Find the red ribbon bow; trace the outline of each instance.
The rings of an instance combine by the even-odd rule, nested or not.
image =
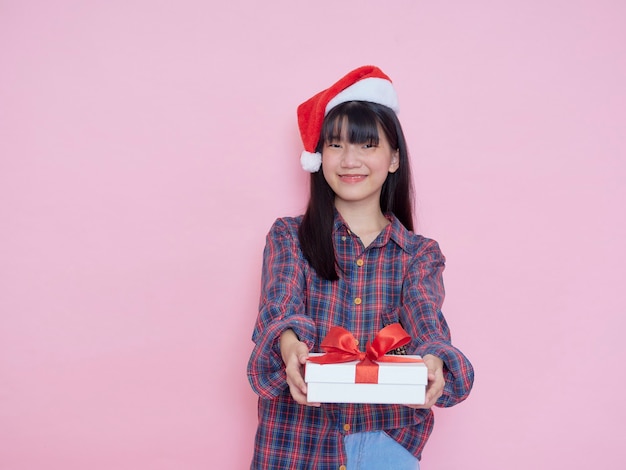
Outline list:
[[[366,352],[361,352],[357,347],[358,341],[349,331],[341,327],[331,327],[327,335],[319,346],[327,353],[321,356],[310,357],[309,361],[319,364],[327,364],[347,362],[357,360],[355,383],[378,383],[378,362],[424,362],[420,359],[398,356],[385,356],[385,354],[410,342],[411,338],[399,323],[395,323],[387,326],[379,331],[372,342],[366,345]]]

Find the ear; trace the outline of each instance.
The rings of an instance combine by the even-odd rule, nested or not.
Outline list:
[[[394,173],[398,170],[399,166],[399,149],[396,149],[392,154],[392,156],[389,168],[389,173]]]

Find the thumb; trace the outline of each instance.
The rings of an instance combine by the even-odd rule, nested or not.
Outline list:
[[[297,352],[298,359],[301,364],[305,364],[308,358],[309,354],[308,347],[303,343],[299,346],[299,350]]]

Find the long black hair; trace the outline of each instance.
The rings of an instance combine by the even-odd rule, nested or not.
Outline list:
[[[326,115],[316,150],[321,153],[324,144],[341,134],[341,127],[345,122],[348,127],[346,135],[350,143],[379,143],[378,124],[383,131],[391,148],[399,150],[399,167],[397,171],[388,175],[382,187],[380,198],[380,205],[382,213],[393,213],[408,230],[413,231],[413,188],[407,148],[401,126],[394,111],[384,105],[361,101],[353,101],[339,104]],[[299,230],[299,239],[304,256],[320,277],[332,281],[338,279],[332,236],[334,217],[334,192],[325,180],[321,169],[310,176],[310,196],[308,205]]]

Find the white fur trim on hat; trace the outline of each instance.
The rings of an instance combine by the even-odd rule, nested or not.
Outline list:
[[[317,172],[321,166],[322,158],[321,154],[317,152],[313,153],[305,151],[303,151],[301,155],[300,161],[303,169],[306,171],[313,173]]]
[[[368,101],[384,105],[392,109],[397,114],[399,111],[399,104],[397,94],[392,84],[389,80],[374,77],[370,77],[357,82],[340,92],[333,98],[328,103],[325,109],[325,116],[333,108],[342,103],[350,101]]]

